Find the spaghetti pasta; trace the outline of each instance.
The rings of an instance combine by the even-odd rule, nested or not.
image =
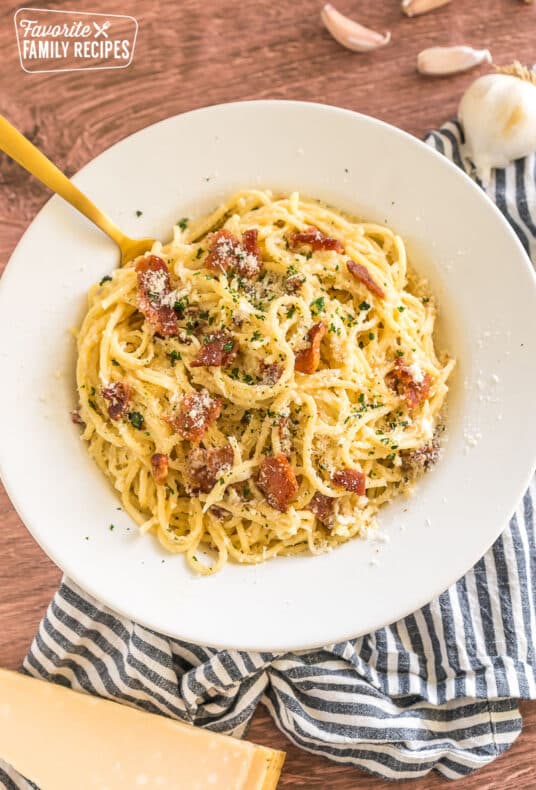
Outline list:
[[[454,360],[435,353],[433,335],[436,307],[424,284],[408,269],[404,242],[385,226],[356,221],[324,205],[297,195],[275,197],[268,191],[244,190],[233,196],[208,217],[175,226],[174,240],[120,269],[90,290],[88,310],[78,335],[77,380],[83,435],[92,457],[120,495],[123,506],[144,532],[153,532],[168,551],[184,553],[193,570],[204,575],[220,570],[228,559],[241,563],[258,563],[275,556],[322,552],[368,531],[380,506],[411,487],[414,479],[437,455],[442,409]]]

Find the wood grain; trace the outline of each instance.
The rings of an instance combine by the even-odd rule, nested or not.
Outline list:
[[[173,114],[214,103],[253,98],[277,98],[319,101],[368,113],[419,135],[454,115],[461,93],[475,73],[437,80],[419,77],[415,72],[416,54],[427,45],[458,43],[491,48],[496,62],[533,61],[536,7],[515,0],[455,1],[434,13],[410,20],[400,14],[398,0],[367,2],[337,0],[338,9],[373,27],[392,30],[393,42],[387,49],[358,56],[340,48],[319,24],[320,0],[290,0],[285,3],[265,0],[161,0],[148,5],[128,0],[113,4],[110,0],[60,0],[39,6],[136,15],[140,26],[134,62],[126,71],[77,72],[61,74],[25,74],[20,68],[12,18],[17,6],[4,0],[0,8],[0,34],[2,111],[70,175],[108,146],[140,128]],[[0,495],[0,665],[17,669],[61,574],[28,535],[3,491]],[[331,788],[339,790],[387,789],[388,783],[304,752],[290,745],[261,707],[248,734],[254,740],[289,752],[280,788]],[[49,194],[2,154],[0,158],[0,266],[4,265],[26,227]],[[525,719],[524,732],[506,755],[460,784],[466,790],[525,790],[536,787],[534,752],[536,745],[536,703],[521,703]],[[445,782],[432,774],[424,779],[398,785],[416,790],[430,790]]]

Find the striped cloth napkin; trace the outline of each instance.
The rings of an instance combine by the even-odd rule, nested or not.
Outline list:
[[[296,654],[253,653],[205,648],[163,636],[113,613],[65,579],[51,603],[23,665],[26,673],[239,737],[243,735],[259,701],[266,705],[278,727],[299,747],[388,779],[417,778],[434,769],[449,779],[459,778],[492,761],[510,747],[522,729],[516,698],[536,698],[536,556],[534,513],[536,486],[534,479],[504,533],[473,569],[432,603],[397,623],[360,638]],[[535,155],[496,172],[486,190],[511,223],[533,261],[536,255],[536,159]],[[427,136],[427,142],[468,172],[471,166],[464,159],[462,130],[454,122]],[[8,788],[31,787],[6,766],[0,777]]]

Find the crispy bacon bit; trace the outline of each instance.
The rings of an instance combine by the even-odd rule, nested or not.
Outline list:
[[[263,385],[272,386],[279,381],[283,372],[283,367],[278,363],[267,364],[261,361],[260,382]]]
[[[350,259],[347,259],[347,267],[350,273],[366,287],[371,292],[380,298],[385,298],[385,292],[374,280],[365,266]]]
[[[296,231],[290,235],[289,242],[291,249],[295,249],[302,245],[310,245],[313,250],[332,250],[341,253],[344,251],[343,244],[337,239],[327,236],[315,226],[310,226],[304,231]]]
[[[285,292],[288,294],[294,294],[298,292],[301,288],[305,281],[305,277],[295,274],[296,275],[291,275],[285,279],[284,286]]]
[[[149,255],[139,260],[136,266],[138,289],[138,308],[153,327],[155,334],[165,337],[176,335],[178,331],[178,323],[176,314],[170,301],[172,292],[168,267],[162,259],[154,255]]]
[[[155,483],[161,485],[165,483],[167,477],[169,460],[167,454],[156,453],[151,456],[151,464],[153,476]]]
[[[196,443],[202,438],[206,431],[217,419],[221,411],[222,403],[220,399],[211,397],[205,389],[200,392],[194,390],[183,398],[179,412],[167,420],[170,426],[185,439]]]
[[[109,402],[108,409],[108,413],[111,419],[118,420],[123,417],[127,410],[131,392],[129,385],[120,382],[116,382],[105,387],[101,391],[103,398]]]
[[[420,380],[416,380],[413,374],[411,367],[406,366],[401,357],[396,359],[394,369],[387,374],[386,378],[386,382],[390,388],[394,390],[397,394],[405,398],[411,411],[415,409],[428,395],[431,384],[431,378],[428,373],[424,374]]]
[[[318,368],[320,361],[320,344],[326,332],[326,326],[323,322],[319,322],[311,327],[308,333],[309,346],[297,353],[295,359],[295,369],[303,373],[310,374],[314,373]]]
[[[400,453],[403,463],[403,467],[414,471],[427,470],[436,463],[439,458],[441,449],[439,437],[436,434],[429,443],[413,450],[405,450]]]
[[[298,490],[298,483],[294,472],[286,456],[282,452],[272,456],[267,456],[261,463],[257,484],[271,507],[281,512],[285,512],[290,502],[296,497]]]
[[[334,473],[332,477],[332,482],[336,485],[361,496],[365,494],[366,490],[366,477],[364,473],[355,469],[344,469]]]
[[[78,425],[85,428],[86,424],[85,423],[82,419],[79,410],[74,410],[70,412],[70,414],[71,420],[73,424]]]
[[[239,255],[236,267],[239,274],[244,277],[251,277],[257,275],[260,271],[262,264],[261,252],[258,243],[258,229],[248,229],[243,233],[242,242],[242,246],[246,253],[246,256]]]
[[[190,479],[192,492],[201,492],[206,493],[210,492],[221,475],[231,470],[233,463],[234,454],[231,446],[229,445],[223,447],[206,450],[198,447],[191,450],[187,457],[188,472]]]
[[[233,361],[238,352],[238,343],[232,336],[222,331],[218,331],[207,335],[203,338],[203,344],[194,360],[191,363],[191,367],[208,367],[212,366],[225,367]]]
[[[327,527],[331,527],[333,524],[333,513],[335,501],[334,499],[319,492],[316,492],[306,507],[306,509],[312,512],[319,521]]]
[[[212,234],[210,239],[209,252],[205,262],[205,267],[216,272],[232,270],[242,277],[253,277],[259,274],[262,264],[261,254],[258,245],[258,231],[254,229],[246,230],[243,235],[242,243],[236,236],[225,228]]]
[[[228,521],[232,519],[232,513],[225,509],[221,508],[218,506],[211,506],[208,512],[215,516],[218,520],[223,521]]]

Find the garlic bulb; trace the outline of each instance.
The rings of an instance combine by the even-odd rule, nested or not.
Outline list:
[[[322,8],[321,17],[323,23],[334,39],[343,46],[354,51],[365,52],[373,50],[388,44],[392,35],[388,32],[383,35],[364,26],[354,21],[337,11],[332,5],[328,3]]]
[[[465,133],[465,146],[467,154],[474,164],[478,175],[485,184],[489,181],[492,168],[505,167],[512,161],[536,151],[536,73],[516,63],[510,66],[498,68],[494,74],[488,74],[478,78],[467,90],[461,99],[458,115]]]

